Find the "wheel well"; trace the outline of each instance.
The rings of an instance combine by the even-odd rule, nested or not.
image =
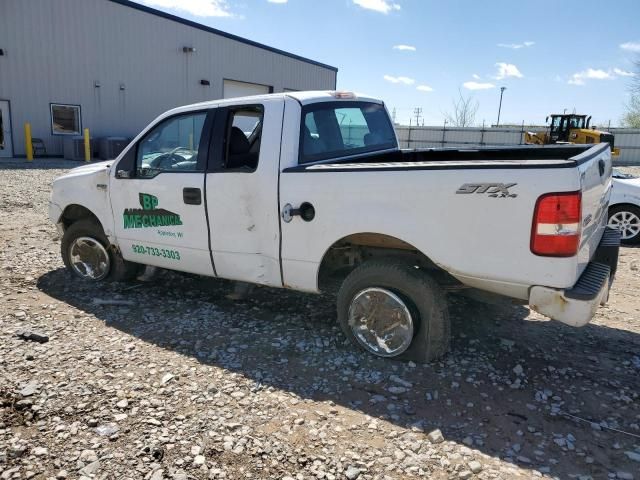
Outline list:
[[[66,207],[60,219],[64,226],[65,230],[73,223],[79,220],[84,219],[93,219],[96,223],[102,227],[101,223],[95,214],[85,207],[75,204],[73,204]]]
[[[434,262],[412,245],[398,238],[383,234],[366,232],[349,235],[335,242],[324,254],[318,272],[318,288],[322,291],[334,291],[342,282],[347,275],[360,264],[368,260],[376,258],[392,258],[398,262],[407,263],[422,269],[428,270],[439,283],[452,284],[460,283],[438,266]]]
[[[635,209],[640,209],[640,206],[630,203],[619,203],[615,204],[609,205],[609,210],[620,207],[631,207]]]

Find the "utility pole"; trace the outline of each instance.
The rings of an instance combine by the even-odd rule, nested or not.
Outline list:
[[[414,114],[416,119],[416,126],[419,126],[419,122],[422,112],[422,108],[418,107],[417,106],[414,110]]]
[[[506,87],[502,86],[504,87],[500,87],[500,92],[501,90],[500,97],[499,105],[498,116],[496,126],[499,127],[500,118],[503,95],[503,94],[506,89]]]
[[[392,114],[392,119],[394,125],[396,122],[396,109],[394,106]]]

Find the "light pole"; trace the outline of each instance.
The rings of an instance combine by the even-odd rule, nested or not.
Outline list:
[[[499,123],[500,119],[501,108],[503,96],[503,94],[506,89],[504,86],[500,88],[501,93],[500,96],[499,106],[497,122],[496,126],[499,127]]]

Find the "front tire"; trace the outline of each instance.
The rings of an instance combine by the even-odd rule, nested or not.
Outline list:
[[[61,242],[61,255],[66,268],[77,277],[89,282],[114,281],[123,281],[130,280],[136,277],[141,265],[124,260],[120,254],[109,242],[101,226],[96,222],[90,219],[83,219],[72,224],[66,229]]]
[[[381,357],[415,361],[421,363],[428,363],[444,355],[448,351],[450,340],[450,323],[445,293],[435,281],[424,272],[410,265],[391,260],[377,260],[366,262],[354,269],[344,281],[338,294],[337,304],[339,324],[345,334],[353,344],[368,352]]]
[[[617,205],[609,208],[609,213],[608,226],[618,229],[620,231],[622,243],[631,245],[640,243],[640,208],[633,205]]]

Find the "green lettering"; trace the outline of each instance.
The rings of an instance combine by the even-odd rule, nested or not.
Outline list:
[[[123,216],[124,225],[124,229],[135,228],[135,221],[134,216],[125,213]]]

